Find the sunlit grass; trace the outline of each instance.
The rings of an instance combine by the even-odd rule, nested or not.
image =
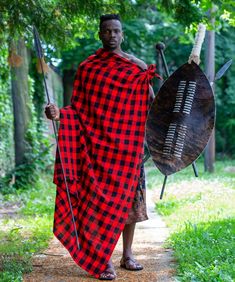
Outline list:
[[[174,248],[177,264],[177,281],[230,281],[235,281],[235,179],[235,161],[216,162],[215,169],[215,173],[211,174],[203,172],[203,164],[200,160],[197,165],[199,173],[199,178],[195,178],[191,167],[168,177],[165,194],[163,200],[159,200],[160,191],[164,177],[160,174],[150,161],[147,166],[147,170],[148,187],[153,190],[154,197],[157,212],[163,216],[165,221],[170,228],[171,234],[167,244]]]
[[[47,247],[49,239],[53,236],[52,229],[54,205],[55,191],[54,185],[51,184],[51,180],[46,177],[37,182],[33,188],[25,189],[22,191],[18,191],[14,194],[5,195],[2,199],[13,204],[16,202],[21,206],[20,210],[12,217],[6,218],[0,221],[1,226],[0,237],[0,249],[1,267],[2,271],[0,274],[0,281],[22,281],[22,274],[31,270],[31,265],[30,258],[36,253]]]

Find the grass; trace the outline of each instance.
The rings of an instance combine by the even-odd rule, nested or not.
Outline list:
[[[199,178],[195,178],[191,166],[174,175],[169,176],[163,200],[159,200],[160,191],[164,177],[156,169],[151,162],[147,163],[146,168],[148,188],[152,190],[156,205],[157,212],[161,214],[171,230],[171,234],[167,243],[174,249],[177,262],[177,281],[209,282],[220,281],[226,282],[235,281],[235,206],[235,170],[231,168],[235,166],[235,161],[216,162],[215,174],[203,173],[203,163],[199,160],[198,164]],[[14,194],[0,195],[0,202],[6,202],[13,206],[21,206],[15,217],[0,220],[0,264],[2,272],[0,272],[0,282],[13,282],[22,281],[23,274],[32,270],[31,259],[32,255],[41,251],[46,248],[49,240],[52,236],[52,229],[54,206],[55,189],[51,182],[51,178],[44,177],[36,183],[35,187],[18,191]]]
[[[0,223],[1,227],[0,234],[0,263],[1,268],[0,277],[0,281],[4,282],[23,281],[23,273],[29,272],[32,268],[31,259],[32,255],[39,252],[47,247],[49,239],[52,237],[52,229],[54,206],[55,191],[54,187],[51,183],[51,177],[44,177],[36,183],[33,189],[29,187],[29,189],[19,190],[14,194],[0,195],[1,202],[10,206],[20,206],[20,208],[14,216],[1,219]]]
[[[216,161],[215,173],[211,174],[203,172],[203,163],[199,160],[198,164],[199,178],[195,178],[191,166],[185,169],[168,178],[165,194],[163,200],[159,200],[163,177],[149,161],[146,168],[147,173],[148,187],[153,190],[154,199],[155,199],[157,212],[163,216],[164,220],[171,230],[171,234],[168,240],[168,244],[173,248],[177,262],[177,281],[201,281],[210,282],[219,281],[228,282],[235,281],[235,175],[235,161]]]

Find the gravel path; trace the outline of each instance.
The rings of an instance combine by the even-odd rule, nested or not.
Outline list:
[[[128,271],[124,270],[119,267],[119,262],[122,252],[122,248],[121,239],[119,240],[112,257],[115,268],[118,276],[115,281],[140,282],[169,282],[174,281],[173,276],[175,271],[174,268],[174,260],[171,249],[165,249],[163,245],[169,233],[169,231],[159,216],[154,211],[154,205],[151,200],[151,194],[149,190],[147,200],[149,220],[141,223],[137,224],[134,241],[133,248],[135,254],[135,258],[144,265],[144,270],[136,272]],[[35,255],[33,259],[33,271],[25,276],[23,281],[28,282],[94,282],[99,280],[93,278],[75,264],[68,253],[56,239],[54,238],[51,242],[48,249],[42,254]]]

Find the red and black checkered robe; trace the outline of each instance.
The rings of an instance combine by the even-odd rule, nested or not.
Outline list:
[[[62,160],[69,189],[79,239],[80,249],[78,249],[70,210],[61,168],[61,164],[57,153],[55,168],[54,181],[57,185],[56,205],[54,219],[54,234],[67,249],[76,263],[92,275],[98,278],[100,273],[104,271],[125,224],[134,197],[140,174],[140,170],[143,154],[143,144],[145,132],[145,125],[149,103],[149,80],[155,76],[154,67],[150,66],[147,70],[143,70],[136,64],[114,53],[100,49],[94,54],[87,58],[79,67],[75,79],[71,106],[63,107],[60,112],[60,125],[58,137]]]

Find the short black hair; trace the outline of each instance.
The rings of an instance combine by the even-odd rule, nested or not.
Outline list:
[[[117,14],[104,14],[106,15],[101,15],[100,18],[100,22],[99,26],[101,29],[101,26],[104,21],[111,20],[117,20],[121,22],[120,16]]]

